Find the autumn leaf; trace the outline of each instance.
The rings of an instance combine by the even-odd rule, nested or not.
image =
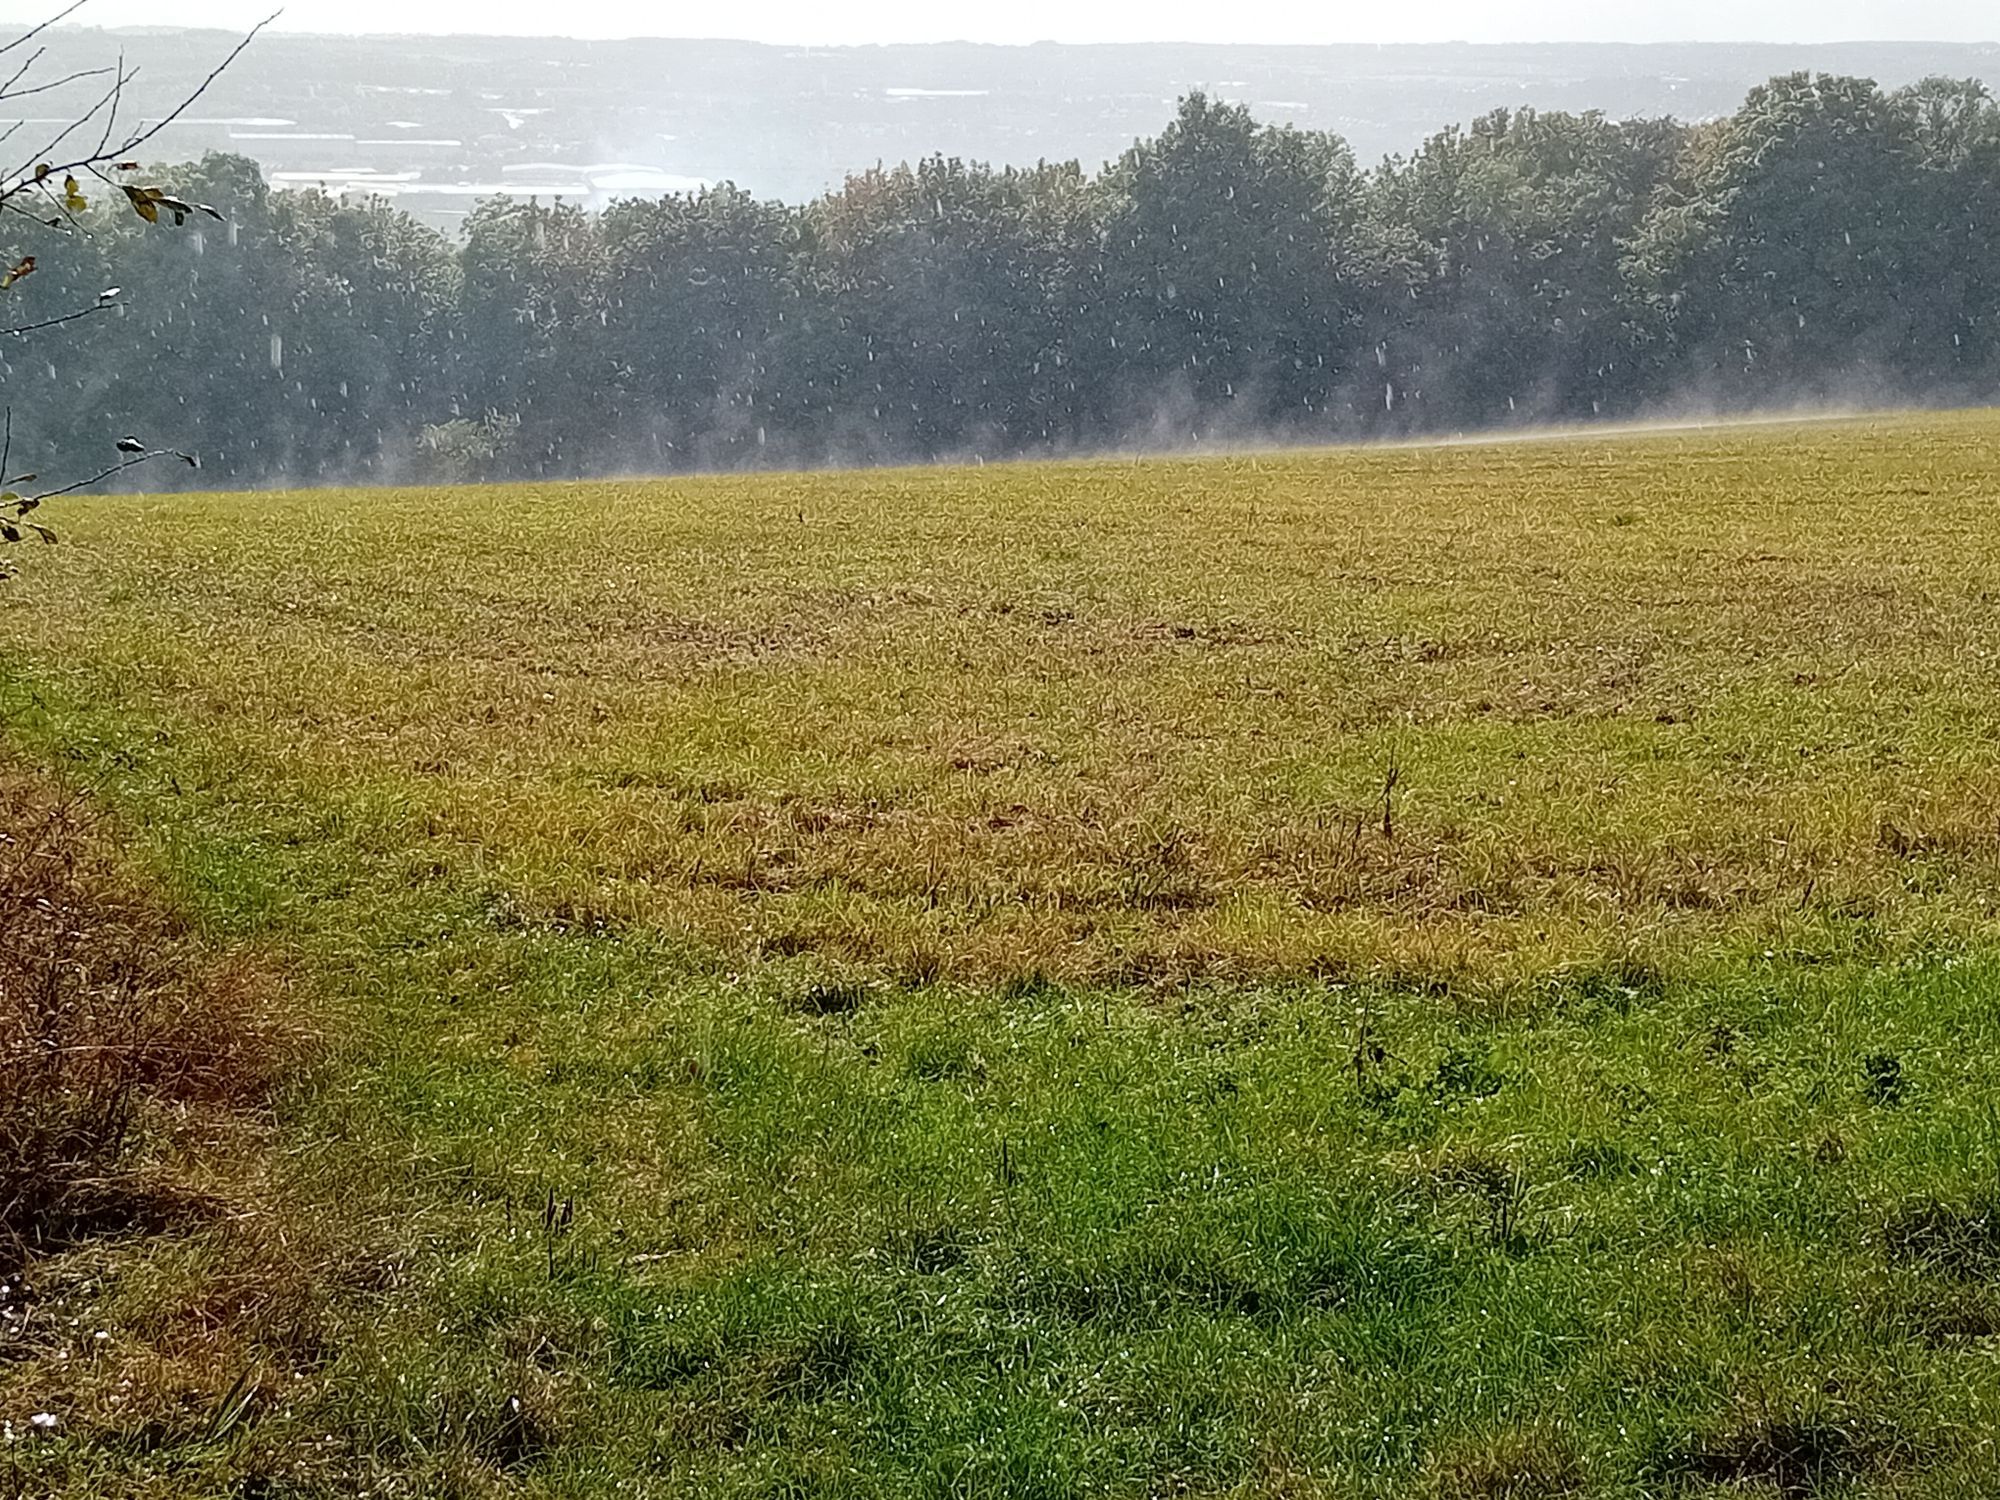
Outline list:
[[[157,223],[159,219],[159,200],[164,197],[162,190],[155,188],[144,188],[120,184],[122,189],[136,212],[149,223]]]
[[[2,275],[0,275],[0,290],[11,288],[14,284],[36,270],[36,257],[29,255],[24,257]]]

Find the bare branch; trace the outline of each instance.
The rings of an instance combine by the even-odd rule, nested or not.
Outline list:
[[[113,88],[107,91],[87,110],[69,124],[40,150],[32,154],[22,166],[9,175],[11,186],[0,185],[0,197],[11,196],[32,180],[30,174],[38,163],[51,158],[62,143],[92,121],[108,106],[119,91],[120,85],[115,83]],[[66,164],[54,170],[67,172],[83,165],[82,160]]]
[[[255,24],[231,51],[187,97],[163,118],[126,142],[116,154],[123,155],[136,149],[156,136],[202,97],[213,84],[251,44],[261,32],[283,15],[281,8]]]
[[[9,93],[0,93],[0,97],[8,102],[55,90],[85,79],[110,75],[114,69],[105,67],[76,71],[62,78]]]
[[[116,301],[106,301],[68,313],[26,325],[0,328],[0,336],[18,336],[78,321],[123,305]]]
[[[84,232],[84,226],[64,198],[58,198],[52,185],[55,175],[53,171],[47,180],[37,180],[23,185],[35,190],[57,210],[58,219],[43,219],[38,215],[21,208],[13,202],[11,196],[0,199],[0,205],[32,218],[48,227],[63,227],[57,220],[67,221],[67,230]],[[66,167],[64,173],[65,178],[70,174]]]
[[[52,219],[45,218],[31,208],[25,207],[15,200],[18,196],[18,192],[13,194],[0,195],[0,213],[11,213],[28,218],[42,227],[62,229],[66,233],[70,227],[63,224],[60,218]]]
[[[128,73],[125,66],[125,55],[121,49],[116,67],[116,76],[113,89],[113,95],[95,157],[102,159],[107,153],[111,137],[116,128],[124,87],[137,72]]]
[[[46,48],[39,48],[28,57],[8,80],[5,85],[0,85],[0,102],[10,98],[12,89],[35,65],[46,53]]]
[[[191,456],[176,450],[154,449],[129,458],[110,466],[91,476],[64,486],[46,491],[31,497],[36,503],[86,488],[127,470],[161,458],[177,458],[194,466]]]
[[[96,149],[84,156],[50,168],[47,177],[94,169],[98,164],[113,157],[125,157],[160,134],[197,102],[262,32],[283,14],[276,10],[252,27],[210,73],[165,116],[125,138],[115,149],[111,146],[126,84],[136,77],[139,70],[126,68],[122,52],[116,69],[96,69],[61,81],[74,83],[78,78],[114,75],[111,87],[57,135],[0,182],[0,205],[31,186],[38,186],[35,167],[55,156],[58,146],[102,115],[105,121]]]
[[[0,56],[10,52],[32,40],[43,32],[58,24],[81,8],[89,0],[74,0],[71,4],[51,17],[10,41],[0,46]]]

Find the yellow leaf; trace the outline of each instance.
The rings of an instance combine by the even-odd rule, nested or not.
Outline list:
[[[137,214],[150,223],[157,223],[159,216],[158,199],[163,195],[158,188],[142,188],[120,184]]]
[[[81,212],[88,208],[87,200],[80,191],[80,186],[74,176],[67,176],[65,180],[65,207],[72,212]]]

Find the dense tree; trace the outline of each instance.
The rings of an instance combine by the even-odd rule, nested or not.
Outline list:
[[[1901,353],[1903,378],[1959,400],[1989,399],[2000,374],[2000,103],[1978,82],[1933,79],[1896,93],[1890,102],[1901,112],[1911,158],[1911,177],[1898,199],[1910,231],[1910,294],[1918,298],[1923,312]]]
[[[836,354],[818,367],[829,394],[866,419],[836,428],[845,447],[875,454],[1003,451],[1053,437],[1074,404],[1074,391],[1063,371],[1066,330],[1076,308],[1069,277],[1076,250],[1070,239],[1085,184],[1074,164],[1002,172],[933,157],[910,167],[870,171],[813,206],[809,216],[814,298]]]
[[[645,466],[717,465],[756,453],[759,435],[776,422],[810,420],[810,405],[798,392],[811,381],[787,356],[794,343],[785,322],[799,314],[793,277],[799,215],[726,186],[687,197],[617,203],[600,220],[604,346],[614,369],[615,427],[633,462]],[[773,409],[796,374],[791,405],[780,414]]]
[[[1258,125],[1246,110],[1195,93],[1157,140],[1137,144],[1107,173],[1101,235],[1101,290],[1074,332],[1082,365],[1113,403],[1103,415],[1115,423],[1141,421],[1150,411],[1165,437],[1184,422],[1194,431],[1215,421],[1239,430],[1258,430],[1277,422],[1324,428],[1325,422],[1299,421],[1326,411],[1335,394],[1350,385],[1352,287],[1342,272],[1359,211],[1359,180],[1348,148],[1335,136]]]
[[[1635,239],[1630,268],[1668,349],[1661,384],[1701,381],[1727,403],[1845,394],[1893,377],[1915,354],[1931,289],[1918,282],[1918,176],[1909,115],[1867,80],[1797,73],[1758,87],[1733,119],[1695,136],[1682,183],[1655,208]]]
[[[599,221],[574,205],[490,200],[469,215],[461,258],[463,269],[464,383],[450,403],[450,416],[502,423],[515,439],[509,462],[523,474],[571,473],[607,465],[615,435],[609,428],[603,395],[617,390],[619,371],[606,340],[610,315],[602,293],[606,267]]]
[[[1620,268],[1621,244],[1632,234],[1679,154],[1681,132],[1669,122],[1614,123],[1602,116],[1503,110],[1434,137],[1410,159],[1387,161],[1370,183],[1369,223],[1377,377],[1368,394],[1379,397],[1383,424],[1402,429],[1590,417],[1625,389],[1630,340]]]
[[[138,70],[122,53],[107,66],[62,72],[44,66],[47,49],[36,40],[78,8],[74,3],[43,22],[0,38],[0,55],[10,54],[0,77],[0,110],[55,111],[16,119],[0,135],[25,154],[0,167],[0,239],[0,341],[17,348],[33,340],[28,358],[0,360],[5,420],[0,422],[0,544],[11,547],[31,537],[53,545],[57,533],[39,513],[43,503],[165,457],[199,467],[192,452],[91,428],[106,387],[126,375],[132,362],[127,340],[88,337],[128,308],[120,287],[104,275],[113,261],[108,248],[89,242],[93,225],[107,225],[106,207],[141,225],[195,225],[226,220],[217,207],[148,179],[136,154],[193,105],[268,22],[252,30],[205,80],[164,115],[134,122],[124,110],[127,89]],[[36,453],[84,476],[50,485],[36,469],[15,465],[17,451],[24,461]],[[15,415],[23,372],[34,386],[23,426],[42,435],[15,448]],[[77,347],[86,344],[99,351],[93,362],[77,358]],[[12,557],[0,557],[0,577],[13,572]]]

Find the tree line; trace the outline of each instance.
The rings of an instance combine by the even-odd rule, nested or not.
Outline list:
[[[94,208],[60,256],[9,291],[21,323],[128,288],[111,315],[0,346],[21,463],[127,431],[201,455],[200,484],[474,479],[1023,455],[1183,443],[1403,436],[1651,414],[1691,406],[1722,413],[1817,403],[1990,401],[2000,385],[2000,109],[1979,82],[1935,79],[1890,92],[1862,79],[1797,73],[1756,88],[1733,117],[1705,123],[1503,109],[1365,170],[1337,135],[1258,123],[1246,110],[1193,93],[1166,127],[1094,175],[1073,163],[1002,169],[940,157],[862,172],[804,206],[762,201],[731,186],[589,212],[570,203],[484,201],[457,242],[388,205],[269,188],[251,160],[215,155],[171,175],[182,194],[220,212],[168,237]]]

